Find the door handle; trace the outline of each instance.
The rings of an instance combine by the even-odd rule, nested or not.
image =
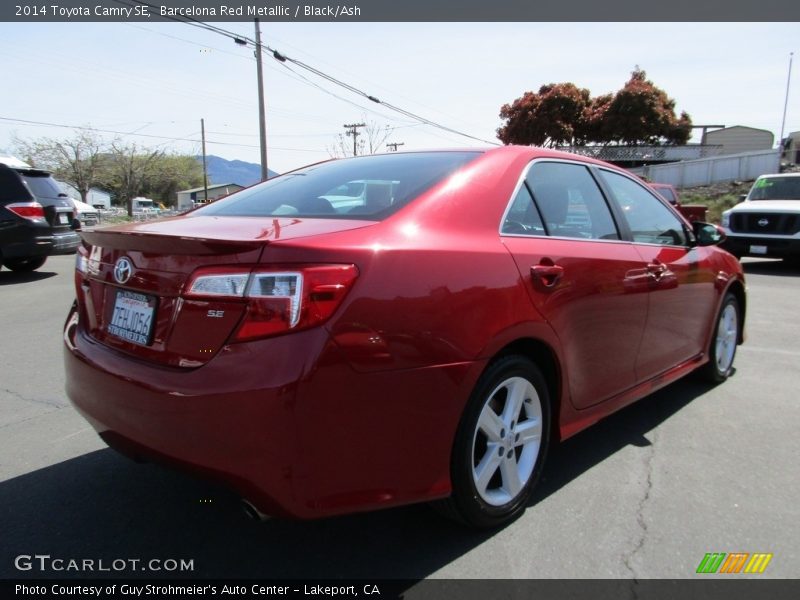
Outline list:
[[[661,279],[661,278],[667,270],[667,268],[664,264],[659,261],[654,261],[653,263],[649,263],[646,268],[648,275],[652,277],[657,281]]]
[[[540,264],[532,266],[530,270],[533,282],[548,290],[553,289],[564,274],[564,270],[562,266],[551,264]]]

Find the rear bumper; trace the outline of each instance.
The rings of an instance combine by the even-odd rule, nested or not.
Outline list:
[[[57,233],[53,235],[53,246],[51,254],[57,255],[74,253],[80,245],[81,241],[80,235],[75,230],[63,233]]]
[[[303,516],[302,511],[294,510],[290,461],[297,451],[293,434],[295,426],[291,408],[294,403],[296,384],[302,373],[302,366],[288,364],[276,354],[271,356],[280,368],[265,370],[257,381],[252,369],[244,369],[253,360],[246,346],[228,348],[203,368],[187,370],[165,368],[140,362],[95,342],[76,324],[73,312],[65,330],[65,349],[66,391],[72,403],[109,445],[127,455],[175,466],[221,481],[235,488],[264,512]],[[134,370],[137,376],[136,381],[129,376]],[[303,340],[310,344],[320,340]]]
[[[459,383],[475,363],[358,375],[342,359],[323,327],[262,341],[226,346],[202,368],[181,370],[143,363],[97,343],[84,332],[72,313],[65,330],[66,391],[73,404],[108,444],[123,453],[179,467],[228,484],[266,514],[303,518],[313,518],[432,499],[449,495],[450,449],[463,405]]]
[[[800,237],[771,237],[728,233],[726,239],[720,246],[736,256],[743,256],[783,258],[800,256]]]
[[[14,258],[32,258],[51,255],[53,246],[53,240],[51,236],[32,236],[28,239],[18,241],[0,246],[0,253],[3,259]]]

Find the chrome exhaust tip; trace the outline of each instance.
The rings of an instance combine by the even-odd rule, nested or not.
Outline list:
[[[242,499],[242,507],[246,515],[255,521],[259,522],[263,522],[271,518],[257,509],[253,503],[246,499]]]

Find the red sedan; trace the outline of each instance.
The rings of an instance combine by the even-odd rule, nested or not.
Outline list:
[[[716,226],[688,222],[636,177],[603,162],[535,148],[510,146],[491,150],[394,153],[321,163],[280,176],[176,218],[84,232],[75,272],[77,300],[64,329],[68,397],[110,446],[135,457],[175,464],[225,481],[261,513],[307,518],[434,500],[450,514],[474,526],[495,526],[521,514],[541,473],[549,444],[570,436],[620,408],[697,369],[715,383],[730,376],[737,344],[742,342],[746,303],[744,277],[738,261],[716,246],[722,236]]]

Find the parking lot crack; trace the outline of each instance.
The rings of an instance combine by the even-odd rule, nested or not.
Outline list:
[[[1,394],[6,394],[13,397],[18,399],[24,402],[31,402],[41,404],[59,409],[63,408],[65,406],[55,401],[37,398],[27,397],[13,390],[5,388],[5,389],[0,390]]]
[[[648,526],[645,517],[645,512],[650,499],[653,486],[653,464],[656,450],[657,438],[657,430],[653,430],[651,443],[645,449],[644,463],[645,473],[644,490],[637,507],[636,518],[639,533],[630,552],[626,553],[622,559],[626,569],[630,572],[632,580],[639,580],[639,575],[634,565],[634,559],[644,546],[647,540],[648,530]]]

